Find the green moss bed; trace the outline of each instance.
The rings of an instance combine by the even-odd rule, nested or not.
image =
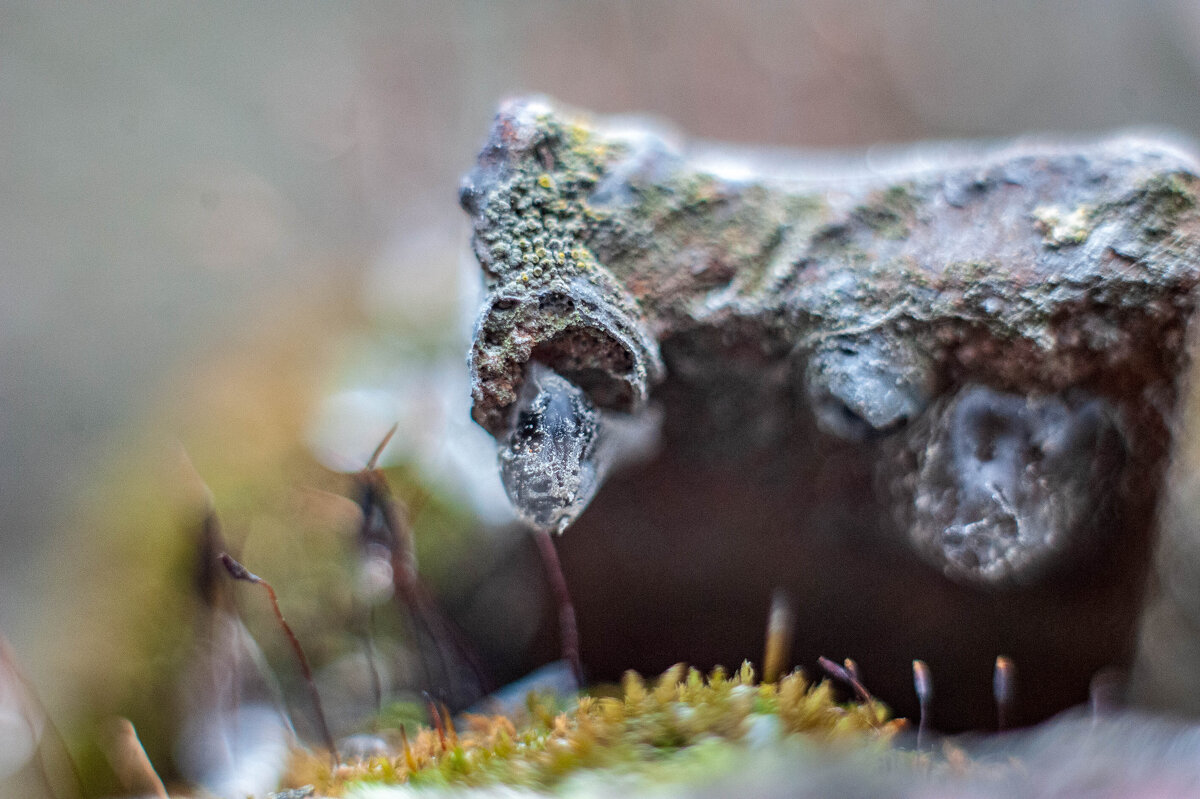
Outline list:
[[[650,684],[631,671],[613,696],[589,695],[563,702],[531,693],[524,712],[513,718],[502,715],[466,715],[457,720],[407,730],[380,730],[380,738],[390,743],[390,752],[332,766],[326,752],[299,754],[290,779],[311,784],[317,796],[370,796],[369,788],[390,785],[430,788],[505,786],[538,792],[571,793],[599,778],[644,784],[690,784],[708,781],[736,768],[746,753],[787,742],[800,747],[872,752],[880,758],[917,756],[890,748],[891,740],[907,723],[890,718],[888,708],[877,702],[839,703],[830,681],[812,683],[798,670],[773,683],[758,682],[749,662],[731,675],[719,668],[707,676],[678,664]]]

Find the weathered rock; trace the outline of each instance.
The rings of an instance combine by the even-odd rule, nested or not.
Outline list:
[[[637,413],[650,402],[663,410],[663,444],[652,461],[613,475],[561,544],[579,615],[584,661],[602,678],[632,667],[651,673],[681,659],[702,666],[756,656],[771,589],[785,586],[798,605],[797,661],[853,655],[884,699],[911,713],[908,662],[920,656],[938,676],[938,723],[947,728],[990,724],[990,669],[998,653],[1027,665],[1016,716],[1031,721],[1085,699],[1089,678],[1105,665],[1129,666],[1145,580],[1200,267],[1200,180],[1190,156],[1153,140],[1125,137],[1090,144],[928,149],[874,170],[675,146],[645,128],[606,126],[532,99],[506,103],[461,194],[489,293],[471,352],[475,419],[500,439],[506,437],[528,365],[539,362],[581,388],[598,408]]]

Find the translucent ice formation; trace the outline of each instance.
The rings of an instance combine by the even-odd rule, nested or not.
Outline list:
[[[519,516],[535,528],[560,532],[578,516],[590,501],[598,488],[597,440],[600,426],[599,412],[583,390],[542,364],[534,362],[529,367],[521,392],[513,410],[511,431],[502,441],[499,452],[500,473],[504,486]]]
[[[646,456],[657,449],[661,413],[649,406],[635,416],[598,408],[581,388],[539,362],[529,363],[521,391],[510,413],[510,429],[499,446],[499,465],[503,485],[519,517],[536,529],[562,533],[588,506],[609,471],[617,465]]]

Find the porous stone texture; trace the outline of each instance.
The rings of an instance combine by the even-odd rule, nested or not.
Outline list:
[[[1034,721],[1086,698],[1089,679],[1104,666],[1130,666],[1169,447],[1200,263],[1200,180],[1192,157],[1162,142],[1128,136],[1083,144],[1014,143],[1005,147],[926,146],[868,166],[674,143],[671,133],[625,121],[595,120],[535,98],[506,102],[461,193],[488,292],[470,354],[475,419],[502,440],[530,361],[543,364],[583,389],[598,408],[636,413],[649,403],[662,408],[662,445],[650,461],[614,474],[560,543],[568,581],[575,595],[584,661],[598,678],[614,678],[628,667],[652,674],[681,659],[701,667],[759,656],[771,590],[784,587],[799,616],[794,661],[807,666],[819,655],[856,658],[868,684],[902,713],[915,714],[909,661],[927,660],[938,685],[935,724],[951,729],[991,725],[991,663],[1000,653],[1015,658],[1019,671],[1016,721]]]

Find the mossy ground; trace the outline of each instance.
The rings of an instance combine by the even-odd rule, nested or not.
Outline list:
[[[568,781],[602,769],[607,776],[630,776],[652,782],[687,782],[714,776],[729,767],[739,752],[795,737],[810,745],[875,748],[882,753],[906,721],[891,719],[887,707],[875,701],[841,704],[828,680],[813,684],[798,670],[773,683],[756,682],[754,669],[747,663],[731,676],[719,667],[707,676],[678,664],[650,684],[630,671],[614,696],[582,696],[564,706],[549,698],[531,694],[523,717],[465,715],[465,729],[421,727],[408,734],[399,730],[380,730],[380,736],[393,742],[392,752],[331,768],[324,752],[299,756],[291,778],[295,784],[313,783],[319,796],[343,796],[366,784],[407,784],[415,787],[500,785],[552,792]]]
[[[343,355],[341,335],[366,325],[343,295],[331,290],[315,298],[306,294],[284,303],[252,329],[233,336],[237,346],[221,357],[195,363],[146,405],[151,409],[100,463],[85,492],[64,522],[67,558],[56,548],[45,571],[63,575],[46,593],[55,618],[63,619],[32,660],[52,664],[38,682],[70,686],[66,700],[49,702],[69,742],[88,795],[112,795],[119,790],[100,741],[105,720],[117,714],[133,721],[152,761],[169,782],[173,777],[171,744],[179,728],[179,680],[196,646],[195,531],[202,510],[194,468],[215,498],[228,542],[242,558],[280,586],[280,605],[318,668],[354,646],[352,538],[358,522],[351,480],[318,464],[303,442],[313,408]],[[459,576],[454,566],[472,546],[475,523],[465,508],[430,488],[410,465],[387,472],[396,495],[422,512],[413,520],[423,574],[438,588]],[[241,612],[289,691],[300,690],[288,647],[260,596],[243,601]]]

